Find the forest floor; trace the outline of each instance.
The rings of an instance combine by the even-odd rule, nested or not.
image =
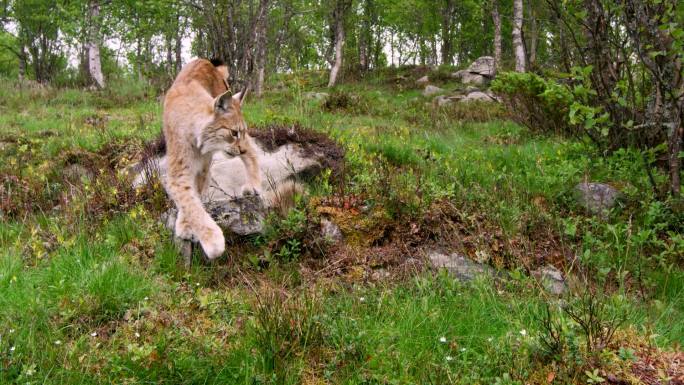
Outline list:
[[[326,92],[320,76],[294,74],[273,80],[263,99],[249,98],[243,112],[251,128],[300,126],[326,133],[345,149],[344,167],[307,181],[307,191],[288,213],[271,215],[264,235],[234,240],[227,257],[209,265],[197,260],[187,269],[158,217],[168,204],[159,185],[134,191],[121,171],[140,158],[149,142],[159,136],[161,108],[158,97],[133,83],[113,84],[108,91],[54,90],[2,81],[0,95],[0,383],[88,384],[92,383],[243,384],[560,384],[611,383],[684,384],[684,288],[682,216],[668,204],[654,199],[638,153],[624,150],[603,158],[589,144],[564,138],[535,136],[506,119],[501,106],[486,103],[456,104],[437,109],[411,82],[389,74],[342,86],[321,100],[307,96],[310,91]],[[587,179],[619,186],[624,196],[618,207],[602,218],[589,215],[574,202],[574,185]],[[464,282],[431,267],[426,254],[430,249],[457,253],[495,268],[500,273]],[[543,266],[553,266],[565,274],[569,290],[560,297],[548,293],[532,274]],[[321,212],[345,222],[345,242],[335,245],[320,242],[318,231]]]

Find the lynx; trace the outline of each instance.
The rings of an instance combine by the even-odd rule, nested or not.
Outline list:
[[[242,188],[242,194],[260,194],[261,179],[257,154],[243,118],[241,107],[247,90],[232,95],[227,82],[228,68],[220,62],[197,59],[184,66],[165,96],[163,108],[163,130],[166,143],[168,171],[165,186],[178,211],[175,227],[176,235],[181,238],[198,240],[208,258],[213,259],[223,254],[225,250],[225,239],[222,231],[203,206],[201,197],[209,182],[209,169],[214,152],[222,152],[232,157],[239,156],[244,164],[247,175],[247,183]]]

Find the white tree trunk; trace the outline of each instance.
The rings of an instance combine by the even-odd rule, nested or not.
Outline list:
[[[256,97],[261,97],[263,92],[263,86],[265,79],[265,71],[267,50],[266,52],[267,44],[267,35],[266,37],[267,30],[266,28],[268,16],[268,0],[262,0],[261,5],[260,16],[257,22],[257,31],[258,35],[257,39],[255,52],[256,56],[255,60],[256,74],[256,78],[255,93]]]
[[[98,43],[99,39],[99,32],[100,20],[99,22],[100,5],[98,0],[92,0],[89,5],[89,12],[88,16],[89,20],[89,31],[86,46],[88,65],[88,74],[94,82],[97,87],[101,88],[105,88],[105,83],[101,68],[100,48]]]
[[[345,42],[345,32],[344,25],[346,9],[348,8],[347,4],[347,0],[337,0],[336,9],[334,12],[335,34],[334,49],[334,61],[331,68],[328,87],[332,87],[336,84],[338,76],[342,66],[343,54],[343,49]]]
[[[342,22],[337,22],[335,39],[334,52],[335,57],[334,62],[331,69],[329,80],[328,87],[333,87],[336,83],[339,72],[342,66],[343,51],[343,47],[345,42],[344,29]]]
[[[515,59],[515,70],[518,72],[526,72],[526,58],[523,40],[522,37],[523,13],[523,0],[514,0],[513,3],[514,12],[513,19],[513,27],[512,36]]]
[[[492,16],[494,27],[494,50],[495,66],[497,70],[501,67],[502,53],[502,33],[501,16],[499,12],[498,4],[498,0],[492,0]]]

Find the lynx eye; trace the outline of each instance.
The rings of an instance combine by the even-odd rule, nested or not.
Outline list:
[[[231,134],[234,138],[238,138],[239,134],[240,133],[236,130],[231,130]]]

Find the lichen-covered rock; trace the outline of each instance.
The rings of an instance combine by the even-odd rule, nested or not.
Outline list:
[[[488,56],[477,58],[467,69],[458,71],[452,74],[452,77],[459,80],[464,84],[483,85],[487,84],[489,80],[493,79],[496,74],[495,58]]]
[[[438,107],[443,107],[452,104],[461,100],[465,97],[461,95],[438,95],[433,99],[433,103]]]
[[[423,96],[427,96],[425,97],[431,96],[444,92],[444,89],[431,85],[427,85],[424,90],[423,92]]]
[[[453,100],[448,97],[449,96],[443,95],[437,95],[433,100],[433,102],[436,106],[441,107],[453,103]]]
[[[494,269],[487,265],[475,262],[466,257],[456,253],[446,254],[434,251],[428,253],[428,257],[433,267],[440,269],[441,268],[445,269],[456,278],[462,281],[470,281],[481,275],[490,276],[494,276],[495,272]]]
[[[330,220],[326,218],[322,218],[320,222],[321,228],[321,236],[328,241],[336,243],[342,241],[344,237],[343,236],[342,232],[337,224]]]
[[[345,239],[347,244],[354,246],[370,246],[382,238],[389,223],[389,219],[386,212],[382,208],[376,207],[363,214],[355,209],[346,209],[342,207],[320,206],[315,209],[319,215],[332,221],[338,226]]]
[[[474,92],[470,92],[466,97],[462,99],[463,102],[480,101],[491,102],[496,101],[496,100],[495,96],[487,92],[475,91]]]
[[[420,86],[427,85],[429,82],[429,77],[426,75],[416,80],[416,84]]]
[[[485,85],[487,82],[487,78],[482,75],[468,72],[465,72],[461,77],[461,82],[465,84],[468,84],[480,86]]]
[[[565,293],[568,288],[562,274],[558,269],[551,265],[547,265],[531,273],[536,279],[540,281],[545,290],[551,294],[559,296]]]
[[[606,216],[609,210],[614,207],[621,194],[617,189],[607,184],[602,183],[584,182],[577,185],[574,190],[574,194],[579,205],[584,208],[590,213],[595,215]]]
[[[325,100],[329,95],[328,93],[322,92],[318,92],[310,91],[312,92],[306,92],[303,96],[307,99],[316,100]]]
[[[496,67],[494,58],[490,56],[484,56],[477,59],[468,67],[467,71],[471,73],[478,74],[488,77],[494,77],[496,73]]]

